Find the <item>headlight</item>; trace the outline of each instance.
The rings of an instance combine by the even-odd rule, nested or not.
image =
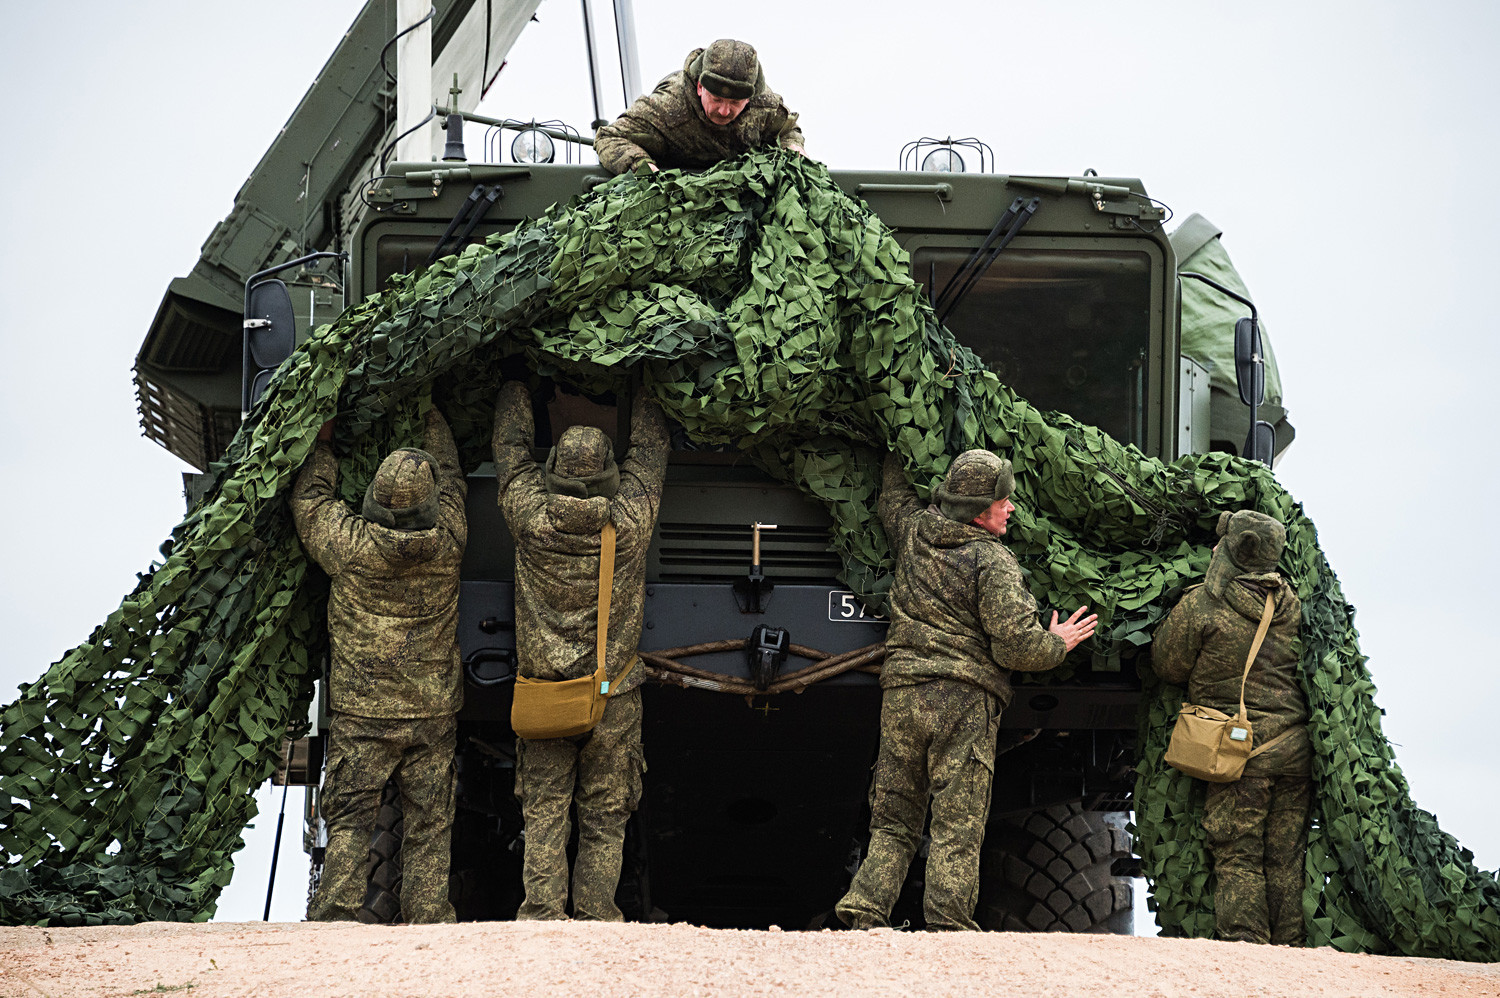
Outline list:
[[[555,149],[552,139],[538,129],[527,129],[520,132],[513,141],[511,148],[512,157],[514,162],[536,164],[553,162]]]
[[[951,147],[944,146],[933,150],[924,157],[920,169],[926,172],[940,172],[961,173],[965,171],[965,162]]]

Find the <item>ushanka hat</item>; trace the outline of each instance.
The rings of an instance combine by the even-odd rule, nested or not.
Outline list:
[[[1281,523],[1268,515],[1252,510],[1221,513],[1217,523],[1217,534],[1221,539],[1216,547],[1204,581],[1210,592],[1220,596],[1231,579],[1244,576],[1263,576],[1273,574],[1285,545],[1286,531]]]
[[[362,514],[366,519],[390,528],[406,530],[421,530],[430,528],[437,523],[439,495],[434,472],[436,461],[428,452],[415,448],[403,448],[393,452],[383,460],[369,486],[363,503]]]
[[[1246,573],[1256,574],[1274,572],[1285,545],[1286,533],[1284,526],[1272,517],[1256,511],[1243,510],[1231,513],[1221,513],[1217,526],[1217,534],[1224,539],[1224,548],[1235,565]]]
[[[611,498],[619,491],[619,475],[609,437],[595,426],[574,426],[566,429],[548,456],[544,472],[545,486],[549,493],[585,498],[600,496]]]
[[[1007,498],[1013,490],[1014,480],[1011,462],[985,450],[977,449],[964,452],[953,461],[943,485],[935,490],[938,506],[944,516],[960,522],[967,523],[984,514],[994,502]]]
[[[698,60],[700,67],[698,83],[715,96],[727,100],[744,100],[753,96],[761,74],[756,50],[747,43],[731,39],[715,40],[703,53]]]

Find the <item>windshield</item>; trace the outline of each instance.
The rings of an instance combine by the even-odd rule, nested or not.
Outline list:
[[[1014,244],[1006,248],[948,317],[945,325],[1011,388],[1042,410],[1057,410],[1105,430],[1117,439],[1145,447],[1145,407],[1151,305],[1150,260],[1146,252],[1017,248]],[[941,292],[973,250],[966,248],[922,247],[913,252],[914,277],[925,286]]]

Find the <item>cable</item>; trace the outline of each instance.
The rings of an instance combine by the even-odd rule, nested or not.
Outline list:
[[[483,98],[488,87],[488,65],[491,47],[491,17],[492,13],[491,0],[485,0],[485,42],[480,81],[481,91],[480,98]]]
[[[400,31],[387,42],[381,51],[379,61],[382,71],[390,83],[398,83],[397,79],[389,70],[386,63],[386,55],[390,48],[403,36],[435,18],[436,11],[435,6],[431,6],[428,13],[425,17]],[[394,139],[383,148],[378,158],[380,170],[384,171],[386,163],[385,157],[391,148],[404,137],[430,121],[436,116],[435,108],[427,117]],[[385,113],[389,114],[388,105]]]
[[[435,107],[426,117],[393,139],[383,148],[379,157],[379,168],[384,171],[387,164],[386,158],[393,147],[408,135],[430,122],[437,116]]]
[[[388,208],[377,205],[368,199],[368,192],[375,184],[384,179],[400,179],[399,175],[386,173],[382,173],[378,175],[373,175],[361,184],[357,191],[357,195],[362,204],[369,210],[379,212],[388,210]]]
[[[1150,203],[1161,207],[1166,213],[1166,217],[1157,222],[1158,230],[1165,227],[1171,220],[1175,214],[1169,205],[1160,200],[1138,192],[1130,191],[1131,196],[1137,197]],[[1150,233],[1154,231],[1143,226],[1134,219],[1129,219],[1139,231]]]
[[[381,51],[379,60],[382,70],[389,81],[393,83],[397,82],[396,78],[388,69],[386,63],[386,55],[390,48],[403,36],[425,23],[435,19],[435,7],[430,7],[428,15],[399,32],[387,42]]]

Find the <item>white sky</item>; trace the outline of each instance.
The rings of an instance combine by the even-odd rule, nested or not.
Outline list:
[[[1492,729],[1500,688],[1487,620],[1497,597],[1497,531],[1484,526],[1497,482],[1488,381],[1500,358],[1481,293],[1500,265],[1500,204],[1488,174],[1497,158],[1499,6],[1478,2],[1266,2],[1240,5],[1164,2],[836,4],[763,0],[735,5],[635,0],[643,85],[679,67],[686,51],[719,37],[743,37],[758,46],[770,83],[801,116],[810,154],[837,168],[895,168],[902,144],[924,135],[977,136],[994,146],[1000,173],[1136,175],[1182,219],[1196,210],[1214,221],[1266,319],[1298,437],[1277,475],[1310,514],[1357,618],[1391,739],[1417,799],[1491,871],[1500,865]],[[180,461],[139,435],[131,364],[169,281],[190,271],[206,239],[359,10],[356,0],[80,3],[7,4],[0,59],[5,144],[0,160],[0,334],[9,380],[0,397],[1,518],[11,539],[0,583],[0,703],[89,634],[132,586],[182,513]],[[577,2],[545,0],[481,111],[497,116],[566,120],[585,131],[592,116]],[[219,917],[259,919],[279,791],[266,789]],[[300,854],[300,790],[292,791],[273,917],[300,919],[307,864]],[[601,4],[602,41],[610,53],[608,4]],[[612,88],[606,118],[623,107]]]

